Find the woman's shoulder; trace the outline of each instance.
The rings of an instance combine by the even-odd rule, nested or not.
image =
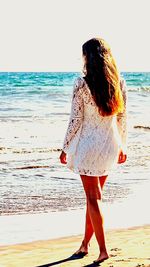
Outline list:
[[[79,76],[75,79],[74,86],[74,87],[79,88],[83,88],[85,84],[85,81],[83,77]]]

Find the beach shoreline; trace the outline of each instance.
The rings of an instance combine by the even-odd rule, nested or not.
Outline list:
[[[86,207],[76,210],[77,209],[72,210],[42,213],[33,214],[11,215],[0,216],[0,245],[3,246],[12,245],[31,242],[34,241],[44,240],[67,237],[82,234],[84,231]],[[147,198],[142,201],[139,199],[131,197],[131,199],[127,199],[120,203],[116,203],[112,204],[108,203],[103,203],[102,207],[102,211],[104,216],[104,226],[106,230],[121,229],[125,229],[130,227],[134,227],[142,225],[150,225],[149,217],[147,211],[143,207],[145,203],[149,203]],[[139,214],[139,208],[140,210],[140,217]]]
[[[82,235],[74,235],[76,236],[65,237],[48,240],[35,241],[28,243],[5,246],[0,247],[0,266],[7,267],[18,267],[23,266],[34,267],[41,266],[41,267],[57,265],[66,267],[71,266],[77,267],[78,266],[92,266],[91,263],[97,258],[98,254],[98,247],[94,236],[92,239],[89,254],[89,255],[82,259],[71,260],[70,256],[72,255],[79,246],[82,239]],[[139,226],[122,229],[106,230],[106,240],[110,257],[107,261],[106,261],[101,265],[103,266],[124,267],[122,266],[131,267],[129,266],[136,267],[150,267],[150,260],[149,253],[150,241],[149,237],[150,231],[150,225],[142,225],[144,226]]]

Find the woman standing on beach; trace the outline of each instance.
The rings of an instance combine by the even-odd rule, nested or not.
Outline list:
[[[85,43],[82,48],[84,65],[84,77],[80,77],[76,79],[74,86],[70,119],[63,146],[62,152],[60,156],[60,160],[62,164],[67,164],[67,167],[80,175],[86,195],[86,202],[87,204],[86,215],[85,234],[81,245],[79,249],[74,255],[78,257],[82,257],[88,254],[88,247],[91,238],[94,232],[99,246],[100,254],[95,262],[100,263],[109,258],[105,242],[105,238],[101,208],[102,189],[108,176],[109,172],[116,163],[122,163],[126,161],[126,154],[125,150],[126,142],[126,92],[125,81],[120,78],[115,61],[112,55],[111,50],[107,43],[102,38],[93,38]]]

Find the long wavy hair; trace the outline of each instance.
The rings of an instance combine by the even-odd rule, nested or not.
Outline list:
[[[120,86],[120,79],[116,64],[110,48],[108,44],[104,40],[100,38],[92,38],[82,45],[82,50],[85,63],[84,68],[85,80],[98,107],[100,115],[104,116],[108,116],[116,114],[123,111],[124,107],[123,97]]]

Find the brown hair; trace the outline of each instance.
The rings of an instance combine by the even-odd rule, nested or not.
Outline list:
[[[103,39],[99,38],[93,38],[83,44],[82,49],[85,60],[85,76],[84,78],[88,85],[95,102],[99,109],[99,113],[103,116],[107,116],[111,115],[116,114],[123,111],[124,106],[122,94],[120,86],[120,80],[119,75],[115,61],[112,55],[111,50],[107,43]]]

